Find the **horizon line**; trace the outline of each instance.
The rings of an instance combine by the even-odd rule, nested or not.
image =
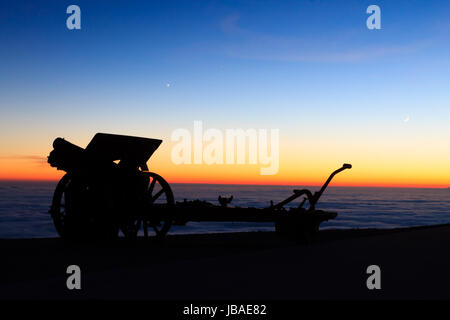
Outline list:
[[[341,187],[364,188],[397,188],[420,189],[450,189],[450,186],[438,185],[409,184],[408,185],[396,184],[376,184],[372,185],[368,184],[358,185],[353,185],[338,184],[334,185],[330,185],[329,187]],[[301,186],[316,187],[320,187],[324,184],[302,184],[294,183],[296,184],[288,183],[271,184],[257,183],[241,183],[219,182],[203,182],[175,181],[167,182],[170,184],[183,184],[210,185],[251,186]],[[0,182],[53,182],[57,183],[60,179],[1,179],[0,177]]]

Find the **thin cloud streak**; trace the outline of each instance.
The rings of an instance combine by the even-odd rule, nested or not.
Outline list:
[[[38,165],[47,165],[47,157],[32,155],[11,155],[9,156],[0,156],[0,160],[14,160],[23,161],[21,160],[30,161]]]
[[[233,44],[225,44],[222,49],[232,57],[244,59],[269,60],[288,62],[355,62],[369,60],[387,56],[412,53],[427,47],[433,44],[431,40],[420,41],[406,44],[390,45],[367,45],[344,50],[337,47],[344,46],[343,38],[349,38],[341,33],[338,38],[329,36],[325,38],[316,37],[304,38],[288,36],[277,36],[255,32],[242,28],[238,24],[240,18],[239,14],[233,14],[223,19],[220,23],[221,30],[233,40]],[[345,43],[346,48],[350,46],[350,43]]]

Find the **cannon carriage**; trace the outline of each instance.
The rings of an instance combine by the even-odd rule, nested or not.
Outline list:
[[[146,163],[162,142],[162,140],[97,133],[85,149],[79,147],[61,138],[56,139],[53,144],[54,150],[50,153],[48,161],[51,166],[67,172],[58,183],[55,191],[50,212],[57,231],[61,237],[74,238],[86,237],[91,238],[103,237],[112,238],[117,237],[119,230],[127,237],[135,237],[142,225],[147,235],[149,227],[158,235],[164,235],[170,228],[170,219],[157,221],[149,214],[158,207],[169,207],[174,205],[174,196],[168,183],[160,175],[148,171]]]
[[[219,205],[199,200],[176,202],[170,184],[159,175],[149,171],[146,163],[162,142],[162,140],[101,133],[97,133],[85,149],[75,145],[61,138],[55,139],[48,161],[51,166],[66,172],[56,187],[50,211],[56,230],[61,237],[68,239],[113,239],[118,237],[120,232],[127,238],[135,239],[142,227],[145,238],[154,233],[159,239],[166,235],[172,224],[182,225],[190,221],[230,221],[253,222],[271,222],[275,224],[275,229],[279,234],[298,239],[309,238],[318,231],[321,222],[336,218],[337,213],[318,210],[315,207],[320,197],[335,174],[352,166],[347,164],[332,173],[320,190],[313,194],[309,189],[295,190],[291,196],[276,204],[271,203],[267,208],[252,208],[230,207],[231,198],[223,198],[219,196]],[[300,197],[305,197],[298,207],[286,208],[285,206]],[[308,202],[308,208],[303,207]]]

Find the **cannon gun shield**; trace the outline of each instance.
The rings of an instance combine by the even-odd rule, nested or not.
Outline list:
[[[162,140],[139,137],[101,133],[97,133],[93,138],[85,149],[87,156],[100,159],[111,162],[118,160],[124,163],[128,166],[142,166],[146,168],[146,163],[157,149],[162,142]]]

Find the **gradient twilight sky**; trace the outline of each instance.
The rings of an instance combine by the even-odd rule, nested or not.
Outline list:
[[[278,1],[11,1],[0,3],[0,179],[56,179],[62,175],[45,163],[54,137],[62,136],[83,148],[97,131],[160,138],[164,141],[149,163],[151,169],[171,182],[247,183],[266,184],[320,184],[330,172],[346,161],[355,167],[336,179],[335,185],[412,186],[449,187],[450,180],[450,1]],[[272,176],[259,176],[260,165],[173,165],[170,156],[173,145],[169,137],[176,128],[193,129],[194,120],[202,120],[205,128],[280,129],[280,171]],[[73,3],[81,7],[81,30],[68,30],[66,8]],[[381,7],[381,30],[368,30],[366,8],[373,3]]]

